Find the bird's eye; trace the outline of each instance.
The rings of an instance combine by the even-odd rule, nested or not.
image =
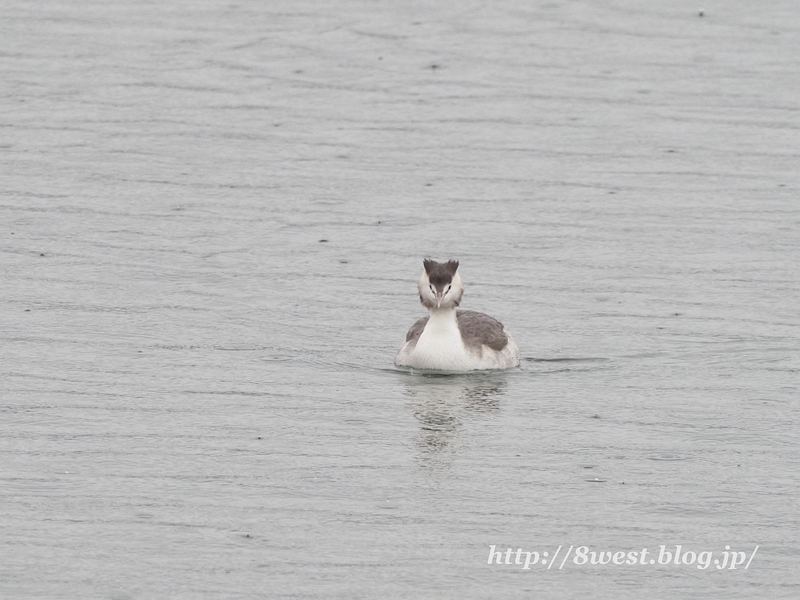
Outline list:
[[[445,291],[445,295],[446,294],[450,291],[451,287],[452,286],[448,285]]]
[[[431,291],[434,292],[435,292],[434,287],[433,285],[429,285]]]

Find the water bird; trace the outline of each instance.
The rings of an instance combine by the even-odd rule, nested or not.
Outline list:
[[[429,315],[416,321],[408,331],[404,342],[398,352],[395,361],[395,365],[428,370],[459,372],[478,370],[503,369],[519,366],[519,348],[501,322],[486,314],[469,310],[457,310],[463,296],[463,284],[458,272],[459,262],[455,260],[440,263],[426,258],[423,262],[424,270],[418,284],[420,301],[429,311]]]

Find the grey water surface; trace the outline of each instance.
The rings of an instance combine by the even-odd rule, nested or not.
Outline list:
[[[799,408],[800,366],[800,13],[796,2],[486,1],[40,1],[4,0],[0,15],[0,598],[800,598]],[[508,372],[437,377],[395,369],[392,361],[408,327],[424,313],[415,296],[424,256],[460,259],[466,307],[501,319],[522,348],[522,365]],[[576,551],[660,551],[746,552],[750,566],[575,564]],[[548,555],[533,566],[487,564],[491,546]]]

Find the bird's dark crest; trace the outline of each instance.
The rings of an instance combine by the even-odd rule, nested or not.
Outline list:
[[[429,280],[433,285],[439,288],[452,282],[452,280],[459,266],[459,262],[455,260],[449,260],[443,264],[430,259],[424,259],[423,264]]]

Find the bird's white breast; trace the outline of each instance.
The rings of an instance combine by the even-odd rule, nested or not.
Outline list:
[[[433,311],[431,317],[411,353],[413,362],[410,366],[424,369],[447,370],[461,371],[474,369],[475,358],[467,350],[462,340],[455,315],[455,311]]]
[[[518,365],[519,352],[517,346],[509,334],[508,345],[499,352],[485,346],[478,351],[468,349],[463,342],[454,310],[431,311],[431,316],[416,343],[412,340],[405,342],[399,351],[395,362],[399,365],[422,369],[445,371],[465,371],[489,369],[504,369]]]

